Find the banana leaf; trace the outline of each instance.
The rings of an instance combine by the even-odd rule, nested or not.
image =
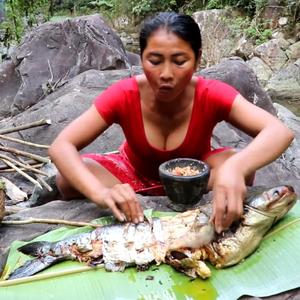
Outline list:
[[[34,276],[23,279],[17,284],[6,286],[10,281],[0,281],[0,300],[31,300],[70,299],[74,300],[117,299],[157,300],[162,299],[190,300],[194,299],[209,300],[227,300],[237,299],[243,295],[250,295],[260,297],[268,296],[300,287],[300,274],[299,270],[300,254],[300,204],[298,200],[297,203],[284,219],[277,223],[265,237],[256,251],[242,262],[235,266],[220,270],[216,270],[211,265],[212,276],[207,280],[197,279],[193,280],[165,265],[153,266],[147,271],[139,272],[133,267],[127,269],[122,273],[111,273],[99,268],[84,267],[81,263],[68,261],[60,263]],[[12,244],[3,276],[25,262],[29,257],[19,253],[16,249],[25,243],[17,241]],[[72,229],[68,228],[60,228],[34,239],[41,240],[55,241],[81,232],[85,232],[92,229],[89,227]],[[112,218],[102,218],[95,221],[98,223],[105,224],[112,222]],[[147,211],[150,216],[162,216],[166,213]],[[35,280],[43,276],[47,278]],[[72,274],[64,274],[69,271]]]

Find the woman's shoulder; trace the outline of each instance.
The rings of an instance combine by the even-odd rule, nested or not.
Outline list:
[[[235,88],[228,83],[224,81],[217,79],[210,78],[206,78],[201,76],[197,76],[198,79],[197,84],[198,89],[212,89],[212,90],[235,89]]]
[[[135,77],[128,77],[130,78],[125,78],[118,81],[112,84],[111,87],[118,89],[125,90],[123,91],[130,90],[138,90],[138,88],[137,81]]]

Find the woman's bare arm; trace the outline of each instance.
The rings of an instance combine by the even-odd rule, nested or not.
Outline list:
[[[213,184],[214,198],[214,218],[217,231],[221,231],[225,228],[229,227],[232,221],[240,217],[239,213],[246,190],[244,178],[258,169],[270,163],[280,156],[288,147],[294,138],[294,134],[278,119],[262,109],[250,103],[239,94],[235,100],[229,116],[230,123],[255,138],[249,144],[249,145],[225,161],[219,169],[217,173]]]
[[[137,201],[137,198],[132,188],[127,185],[119,184],[112,188],[105,187],[101,182],[85,165],[80,157],[79,151],[94,140],[108,127],[106,123],[100,115],[94,106],[93,106],[68,125],[57,137],[52,144],[49,150],[49,154],[52,160],[64,178],[82,194],[94,202],[102,206],[109,207],[118,220],[123,221],[125,216],[130,220],[142,220],[143,213]]]

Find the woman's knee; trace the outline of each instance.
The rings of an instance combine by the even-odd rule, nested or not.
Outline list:
[[[56,185],[59,192],[62,198],[63,199],[65,200],[70,199],[75,197],[79,198],[82,196],[76,189],[72,187],[70,183],[58,172],[56,176]]]

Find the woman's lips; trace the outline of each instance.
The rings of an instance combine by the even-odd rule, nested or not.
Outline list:
[[[161,86],[160,84],[159,89],[167,89],[168,90],[173,89],[173,86],[172,85],[164,84],[162,85]]]
[[[162,85],[160,86],[159,87],[159,92],[165,93],[167,92],[171,92],[173,90],[173,86],[169,85]]]

